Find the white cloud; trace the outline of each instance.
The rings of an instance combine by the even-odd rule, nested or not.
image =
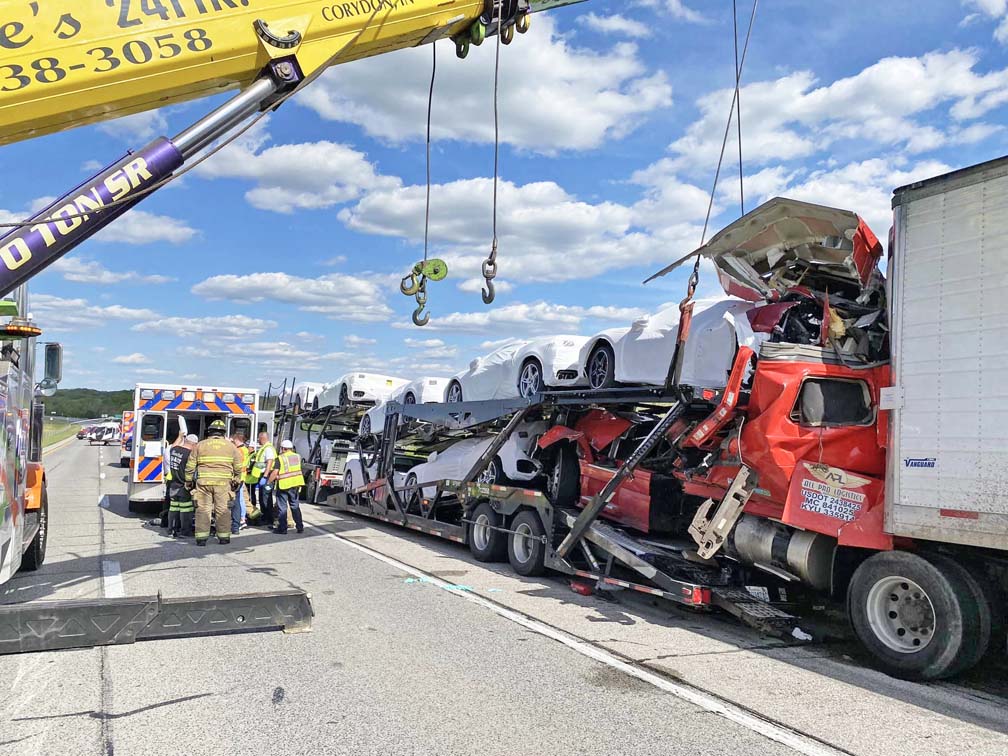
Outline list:
[[[557,33],[554,20],[537,16],[530,32],[501,51],[500,107],[502,140],[519,148],[539,152],[592,149],[634,131],[648,113],[671,104],[671,89],[664,74],[648,72],[634,44],[620,43],[603,52],[577,47]],[[422,138],[426,130],[427,97],[431,66],[431,49],[426,45],[360,61],[329,71],[296,100],[328,119],[357,124],[371,136],[395,142]],[[492,81],[495,44],[474,48],[465,62],[455,59],[450,41],[438,43],[438,70],[433,109],[432,137],[485,143],[493,140]]]
[[[486,287],[486,282],[484,278],[480,277],[466,279],[460,282],[455,286],[458,290],[469,293],[479,293]],[[496,293],[508,293],[514,291],[514,286],[508,281],[496,277],[493,281]]]
[[[695,245],[700,231],[673,223],[673,219],[695,214],[695,208],[678,206],[671,219],[612,202],[582,202],[551,181],[518,185],[506,181],[499,184],[499,275],[518,281],[560,281],[591,277],[612,269],[668,259],[668,244]],[[447,259],[450,275],[471,280],[479,276],[481,262],[490,250],[492,190],[491,179],[477,178],[439,185],[433,188],[430,235],[439,256]],[[365,233],[401,237],[418,244],[423,238],[425,187],[417,185],[367,194],[355,207],[343,209],[338,217],[351,229]],[[671,236],[666,244],[660,244],[640,227],[642,223],[663,223]],[[702,201],[702,191],[692,188]],[[697,208],[707,202],[693,201]]]
[[[150,357],[138,352],[127,355],[122,355],[114,357],[112,361],[118,364],[125,364],[129,365],[144,364],[150,361]]]
[[[70,331],[90,327],[99,327],[107,325],[109,321],[123,321],[153,319],[160,317],[156,312],[145,308],[131,308],[120,305],[99,306],[91,304],[83,298],[70,299],[40,293],[32,295],[31,302],[32,314],[42,328],[46,330]]]
[[[880,239],[885,240],[892,221],[891,200],[893,188],[949,171],[951,167],[938,161],[928,160],[909,165],[897,160],[882,158],[875,158],[851,163],[841,167],[814,171],[772,192],[796,199],[851,210],[861,215]]]
[[[643,314],[641,309],[603,306],[586,307],[561,305],[541,301],[534,303],[521,303],[472,312],[457,312],[438,317],[433,317],[427,327],[434,330],[480,333],[491,333],[495,330],[504,330],[517,336],[547,333],[551,334],[577,332],[586,320],[619,323],[627,323]]]
[[[261,335],[278,326],[275,321],[249,317],[244,315],[228,315],[215,317],[174,317],[151,319],[133,326],[132,330],[142,332],[161,332],[175,337],[184,342],[195,336],[217,338],[247,339]],[[222,357],[223,355],[210,352],[206,356]],[[235,350],[234,345],[229,345],[228,350]]]
[[[167,121],[162,110],[151,110],[123,117],[103,123],[98,128],[102,131],[118,139],[130,142],[138,142],[142,140],[148,140],[164,134],[168,126]]]
[[[361,337],[353,334],[345,335],[342,341],[349,347],[358,347],[362,346],[373,345],[377,343],[377,339]]]
[[[853,75],[821,86],[812,71],[797,71],[776,79],[752,83],[742,87],[744,157],[748,166],[807,158],[842,140],[867,140],[873,143],[924,151],[961,139],[979,138],[978,132],[964,132],[956,124],[943,133],[934,126],[917,124],[911,117],[932,113],[944,106],[953,120],[976,119],[1008,100],[1008,67],[982,74],[975,70],[979,60],[977,51],[956,49],[913,57],[887,57]],[[702,114],[670,148],[675,155],[674,169],[708,170],[716,163],[733,90],[723,89],[701,97],[697,104]],[[734,129],[730,132],[727,155],[737,151]]]
[[[304,331],[300,331],[295,334],[298,340],[305,341],[324,341],[325,337],[321,334],[317,332]]]
[[[194,286],[191,293],[211,299],[244,302],[274,301],[297,305],[301,311],[323,314],[330,319],[366,322],[386,321],[393,312],[384,302],[383,290],[373,278],[336,273],[314,278],[302,278],[279,272],[262,272],[242,276],[236,275],[214,276]]]
[[[270,136],[261,129],[233,143],[198,168],[196,172],[206,178],[240,178],[254,181],[258,185],[244,195],[255,208],[288,214],[298,209],[320,209],[357,199],[366,191],[397,186],[399,178],[381,176],[363,154],[345,145],[326,141],[279,145],[265,148]]]
[[[709,20],[700,13],[686,6],[682,0],[638,0],[637,4],[642,6],[656,8],[669,14],[675,19],[692,23],[705,23]]]
[[[449,345],[441,339],[435,338],[426,339],[404,338],[405,347],[422,352],[423,359],[429,360],[446,359],[451,359],[457,357],[458,353],[457,347]]]
[[[135,271],[113,272],[96,261],[71,256],[62,258],[51,264],[51,270],[61,273],[64,279],[75,282],[107,285],[128,281],[135,281],[147,284],[160,284],[170,282],[176,279],[161,275],[141,275]]]
[[[592,30],[605,34],[613,34],[626,36],[634,38],[646,38],[652,35],[651,28],[645,23],[617,14],[603,16],[593,13],[589,13],[578,18],[578,22]]]
[[[94,241],[139,245],[163,242],[174,244],[182,244],[191,240],[198,234],[197,230],[189,226],[185,221],[163,215],[158,215],[134,208],[115,220],[108,226],[94,236]]]
[[[141,368],[131,371],[137,375],[150,376],[155,376],[172,375],[171,371],[157,368]]]
[[[993,35],[996,40],[1002,44],[1008,44],[1008,0],[965,0],[964,5],[975,7],[989,18],[998,22]],[[977,14],[969,14],[959,25],[968,25]]]

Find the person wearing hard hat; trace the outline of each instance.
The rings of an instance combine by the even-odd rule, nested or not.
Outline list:
[[[185,484],[185,471],[189,457],[200,440],[195,434],[190,434],[183,439],[182,444],[170,447],[168,456],[169,470],[168,492],[170,500],[169,523],[169,532],[172,537],[189,536],[193,535],[194,504],[192,495]]]
[[[305,531],[299,501],[299,490],[305,485],[300,457],[294,450],[292,441],[284,440],[281,444],[281,452],[269,481],[274,484],[275,498],[277,509],[277,524],[274,531],[279,534],[286,534],[288,527],[288,507],[290,510],[298,533]]]
[[[218,542],[222,544],[230,543],[231,500],[243,473],[241,452],[225,437],[225,422],[221,419],[215,419],[209,425],[207,438],[199,442],[189,456],[185,470],[185,480],[190,489],[195,488],[196,509],[195,516],[195,534],[197,546],[205,546],[210,535],[212,515],[216,522]]]

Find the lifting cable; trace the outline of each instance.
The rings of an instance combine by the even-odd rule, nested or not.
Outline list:
[[[734,91],[723,137],[719,158],[711,191],[700,243],[701,248],[705,242],[717,187],[724,158],[732,120],[736,114],[736,107],[739,101],[739,94],[741,77],[747,53],[759,0],[754,0],[741,55],[735,68],[735,80]],[[701,256],[697,254],[693,270],[689,280],[687,298],[682,302],[681,307],[691,300],[699,280],[699,271]],[[742,182],[741,167],[741,128],[739,119],[740,191]],[[733,11],[735,4],[733,0]]]
[[[276,102],[255,115],[242,127],[225,137],[197,158],[170,175],[163,178],[151,185],[133,192],[123,198],[106,203],[101,210],[82,213],[59,215],[60,220],[69,220],[99,215],[103,212],[145,196],[182,177],[244,135],[263,119],[316,80],[331,67],[352,50],[363,34],[368,31],[383,5],[376,3],[371,14],[350,40],[324,61],[322,65],[288,92],[280,96]],[[38,221],[27,220],[23,221],[0,223],[0,228],[19,228],[37,225]]]
[[[750,40],[758,4],[758,0],[753,0],[753,5],[743,46],[741,57],[738,57],[736,0],[733,0],[733,23],[735,35],[735,79],[733,96],[726,124],[713,184],[710,195],[700,242],[700,249],[704,245],[706,238],[721,170],[733,119],[736,115],[736,108],[739,103],[741,76]],[[694,304],[693,298],[699,281],[701,255],[698,251],[688,282],[686,295],[679,304],[680,315],[676,342],[665,383],[667,388],[678,386],[684,354],[684,347],[689,334]],[[741,123],[738,118],[740,199],[742,194],[742,166]]]
[[[739,62],[738,39],[737,0],[733,0],[733,26],[734,50],[736,77],[736,113],[739,171],[740,216],[745,216],[743,159],[742,148],[741,115],[741,105],[739,88],[741,73]]]
[[[481,292],[483,302],[488,305],[495,300],[495,289],[493,280],[497,273],[497,265],[496,261],[498,250],[497,223],[498,209],[499,155],[500,140],[499,127],[499,80],[501,40],[503,35],[503,0],[497,3],[497,27],[493,94],[494,126],[494,167],[493,190],[492,229],[492,247],[489,255],[482,265],[482,274],[485,279],[486,287]]]

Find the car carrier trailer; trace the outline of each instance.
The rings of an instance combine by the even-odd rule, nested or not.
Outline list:
[[[465,545],[480,562],[509,561],[519,575],[536,576],[551,570],[601,591],[627,589],[695,609],[722,609],[763,633],[793,638],[800,619],[764,597],[787,597],[787,607],[795,594],[770,576],[726,568],[723,563],[705,563],[690,556],[696,545],[686,539],[644,538],[594,516],[582,529],[579,524],[587,510],[555,506],[545,494],[533,489],[475,482],[520,423],[533,414],[598,404],[663,406],[673,416],[682,399],[658,388],[537,394],[534,398],[417,405],[388,404],[382,437],[357,440],[365,479],[351,490],[332,494],[326,503],[335,509],[364,516]],[[421,461],[423,448],[448,433],[497,426],[492,443],[462,479],[430,482],[418,489],[390,484],[398,456],[412,456]],[[574,547],[564,555],[560,550],[576,527],[580,528]],[[434,496],[423,496],[423,490],[434,487]]]

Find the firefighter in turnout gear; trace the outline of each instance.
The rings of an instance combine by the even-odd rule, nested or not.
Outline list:
[[[185,479],[189,485],[195,487],[196,510],[195,519],[195,536],[197,546],[204,546],[210,535],[212,514],[216,522],[218,541],[222,544],[230,543],[230,503],[243,474],[241,453],[225,436],[225,422],[218,419],[211,422],[208,429],[208,437],[199,443],[191,453],[185,468]]]
[[[281,453],[278,458],[278,462],[271,475],[270,480],[275,483],[276,499],[278,510],[275,532],[279,534],[286,534],[288,526],[287,512],[289,507],[298,533],[305,531],[298,497],[300,489],[306,484],[303,476],[300,457],[293,449],[293,443],[289,440],[284,440],[281,444]]]
[[[181,445],[172,446],[169,451],[169,475],[168,492],[170,500],[169,523],[169,532],[172,537],[189,536],[193,535],[194,519],[194,504],[192,495],[185,484],[186,479],[185,474],[186,467],[193,448],[197,445],[199,439],[194,433],[186,436]]]

